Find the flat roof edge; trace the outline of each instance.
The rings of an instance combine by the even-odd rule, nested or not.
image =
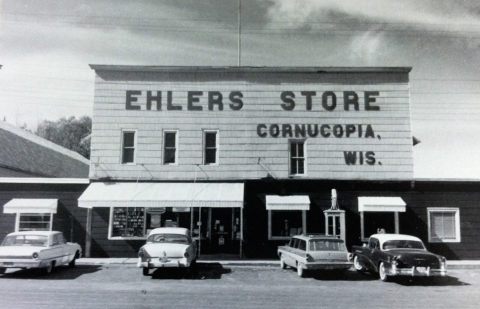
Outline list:
[[[213,72],[230,71],[235,72],[278,73],[284,72],[299,73],[370,73],[374,72],[379,73],[409,73],[413,67],[327,67],[301,66],[297,67],[289,66],[244,66],[240,67],[234,66],[160,66],[138,65],[113,65],[89,64],[90,68],[96,71],[102,71],[153,72]]]

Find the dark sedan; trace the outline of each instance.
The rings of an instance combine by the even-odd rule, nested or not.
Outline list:
[[[446,261],[445,257],[427,251],[422,241],[418,238],[410,235],[394,234],[374,234],[369,239],[368,244],[361,246],[353,246],[352,253],[354,256],[354,266],[357,271],[367,271],[377,273],[382,281],[387,281],[390,277],[399,276],[408,276],[412,277],[421,276],[446,276]]]

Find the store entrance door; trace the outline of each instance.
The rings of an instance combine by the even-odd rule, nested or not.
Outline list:
[[[199,241],[201,255],[217,255],[229,254],[240,255],[241,223],[241,212],[240,208],[209,208],[205,207],[193,212],[192,221],[196,226],[193,229],[193,237]]]

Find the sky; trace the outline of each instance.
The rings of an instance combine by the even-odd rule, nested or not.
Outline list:
[[[413,68],[410,74],[412,133],[422,142],[414,147],[414,173],[417,178],[480,178],[480,140],[480,2],[476,0],[276,0],[241,0],[241,65],[252,66],[408,66]],[[87,64],[185,65],[238,66],[238,0],[152,0],[148,1],[108,0],[83,1],[79,0],[0,0],[0,89],[0,117],[13,124],[35,130],[38,123],[45,119],[54,120],[66,116],[92,115],[94,74]]]

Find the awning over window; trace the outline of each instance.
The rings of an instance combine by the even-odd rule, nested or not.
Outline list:
[[[358,197],[358,211],[361,212],[406,212],[406,204],[401,197]]]
[[[14,198],[5,204],[3,210],[4,213],[47,213],[54,214],[57,212],[57,208],[58,200],[56,199],[18,199]]]
[[[279,195],[266,195],[266,209],[269,210],[309,210],[310,205],[310,201],[309,196],[305,195],[277,196]]]
[[[145,207],[149,208],[160,207],[186,207],[243,208],[244,187],[244,183],[92,183],[80,197],[78,201],[79,207],[87,208],[98,207]]]

